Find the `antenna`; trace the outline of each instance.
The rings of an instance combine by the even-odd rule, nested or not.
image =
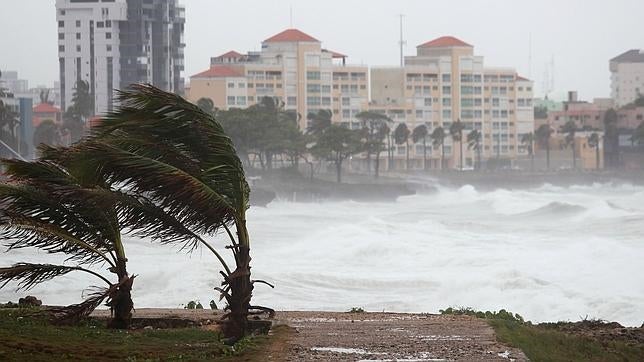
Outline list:
[[[404,65],[403,47],[406,45],[406,41],[404,41],[403,36],[403,20],[404,14],[399,14],[400,22],[400,38],[399,42],[400,50],[400,66],[403,67]]]

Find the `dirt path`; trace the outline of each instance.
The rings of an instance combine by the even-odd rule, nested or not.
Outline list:
[[[496,342],[493,330],[482,320],[464,316],[453,316],[382,313],[278,312],[276,324],[285,324],[295,329],[290,337],[283,343],[283,348],[275,349],[266,357],[268,361],[457,361],[528,361],[522,352],[502,345]]]
[[[254,354],[241,359],[247,361],[511,361],[528,361],[520,350],[501,345],[496,341],[493,329],[483,320],[465,316],[389,313],[290,312],[277,312],[270,342],[258,351],[261,356]],[[221,311],[168,309],[137,309],[134,314],[134,318],[149,319],[170,319],[174,318],[189,319],[206,328],[213,322],[221,317]],[[94,316],[109,316],[109,311],[95,311]]]

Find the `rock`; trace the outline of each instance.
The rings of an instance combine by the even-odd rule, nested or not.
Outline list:
[[[24,298],[20,298],[18,304],[21,307],[38,307],[42,305],[42,301],[33,296],[28,296]]]

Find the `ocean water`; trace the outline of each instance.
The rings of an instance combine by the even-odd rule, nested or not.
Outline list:
[[[434,312],[450,306],[466,306],[482,310],[508,309],[534,321],[576,320],[587,317],[616,321],[629,326],[640,326],[644,320],[644,187],[628,185],[596,184],[591,186],[556,187],[548,184],[533,189],[481,191],[469,185],[457,189],[439,187],[438,192],[403,197],[394,203],[328,202],[322,203],[295,203],[277,201],[264,208],[252,208],[247,215],[252,241],[253,276],[275,284],[275,290],[263,285],[256,285],[254,303],[282,310],[317,310],[344,311],[356,306],[370,311]],[[153,244],[146,240],[127,238],[129,270],[138,275],[134,285],[135,307],[179,307],[191,300],[200,300],[205,306],[216,297],[213,287],[220,283],[217,260],[205,250],[187,255],[175,248]],[[0,301],[14,300],[29,293],[49,304],[65,304],[81,301],[84,286],[100,283],[91,277],[76,273],[46,283],[28,292],[15,292],[12,284],[0,290]],[[20,261],[54,261],[58,259],[29,249],[0,254],[0,266]],[[221,250],[226,240],[220,235],[212,240]]]

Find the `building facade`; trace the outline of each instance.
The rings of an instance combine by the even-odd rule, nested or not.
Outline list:
[[[56,0],[56,14],[58,25],[58,50],[59,60],[61,109],[66,110],[70,105],[76,82],[80,80],[87,81],[94,96],[95,113],[100,114],[110,110],[114,105],[114,89],[123,89],[134,83],[149,83],[168,91],[182,94],[184,83],[181,73],[184,68],[183,60],[185,11],[176,0]]]
[[[428,147],[431,168],[440,168],[443,148],[448,168],[474,168],[479,155],[475,149],[467,144],[467,134],[473,130],[481,131],[480,156],[483,164],[493,159],[496,167],[500,164],[509,166],[518,158],[527,156],[526,146],[520,143],[521,135],[534,131],[534,122],[532,81],[518,76],[514,69],[484,67],[484,57],[474,55],[473,46],[453,37],[445,36],[417,46],[417,55],[404,57],[404,67],[371,67],[371,96],[370,109],[385,113],[397,123],[405,122],[410,130],[424,123],[430,134],[438,127],[442,127],[447,135],[453,122],[460,120],[466,128],[463,132],[463,147],[448,136],[445,140],[445,146],[436,148]],[[409,168],[422,168],[424,148],[421,141],[410,148],[412,162]],[[406,145],[400,145],[396,148],[394,160],[399,168],[407,154]],[[463,165],[460,164],[462,147],[463,152]]]
[[[617,107],[621,107],[633,102],[636,99],[644,94],[644,50],[634,49],[626,52],[610,60],[609,65],[611,76],[611,97]]]
[[[307,114],[323,109],[333,110],[333,122],[342,123],[350,127],[360,127],[354,116],[368,105],[368,67],[361,65],[350,65],[346,63],[347,56],[323,48],[320,41],[296,29],[288,29],[263,41],[261,45],[261,51],[244,54],[233,51],[211,58],[211,65],[209,69],[190,77],[190,88],[188,92],[188,99],[195,102],[202,98],[212,99],[215,107],[223,110],[234,108],[244,108],[257,103],[264,97],[274,97],[283,101],[286,110],[296,110],[301,116],[300,127],[305,130],[308,124]]]

